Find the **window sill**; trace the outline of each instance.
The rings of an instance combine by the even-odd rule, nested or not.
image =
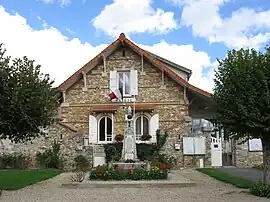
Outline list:
[[[153,144],[157,142],[146,141],[136,140],[136,143],[139,144]]]
[[[123,98],[132,98],[134,96],[130,95],[123,95]]]
[[[105,144],[110,144],[115,142],[112,141],[104,141],[96,143],[101,145]]]

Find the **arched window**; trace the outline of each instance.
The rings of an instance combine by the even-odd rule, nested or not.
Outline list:
[[[112,130],[113,132],[112,119],[110,117],[106,116],[101,118],[100,119],[98,125],[98,141],[101,142],[111,142],[112,140]]]
[[[139,115],[136,119],[135,124],[136,140],[140,140],[140,136],[144,135],[149,134],[149,119],[147,117],[143,115]]]

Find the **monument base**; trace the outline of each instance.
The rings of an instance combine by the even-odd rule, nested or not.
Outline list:
[[[115,162],[111,164],[113,167],[116,166],[123,170],[133,169],[138,168],[136,169],[140,168],[143,168],[150,169],[150,163],[146,162],[137,162],[131,163],[119,162]]]

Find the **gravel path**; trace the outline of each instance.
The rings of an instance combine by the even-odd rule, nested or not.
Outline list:
[[[235,188],[233,186],[219,182],[209,177],[194,170],[188,169],[186,170],[176,171],[196,182],[198,186],[192,187],[175,188],[165,189],[149,188],[145,189],[139,188],[133,188],[97,189],[72,189],[60,188],[60,184],[67,180],[69,174],[67,173],[62,174],[54,178],[26,188],[16,191],[5,191],[0,199],[0,201],[9,202],[85,202],[102,202],[106,201],[115,202],[127,202],[131,201],[146,202],[160,202],[158,201],[179,202],[224,202],[230,201],[237,202],[270,202],[269,199],[254,197],[244,192],[243,190]]]

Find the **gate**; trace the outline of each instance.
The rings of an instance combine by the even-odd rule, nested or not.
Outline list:
[[[222,166],[222,149],[221,138],[219,138],[211,137],[211,166],[215,167],[219,167]]]

